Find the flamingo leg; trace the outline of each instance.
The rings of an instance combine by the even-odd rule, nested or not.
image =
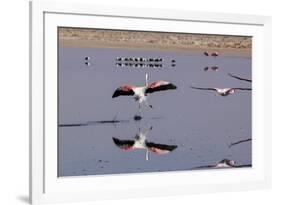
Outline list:
[[[147,148],[146,150],[146,161],[150,160],[149,159],[149,152]]]
[[[141,116],[141,103],[139,103],[139,116]]]
[[[144,133],[145,137],[149,132],[150,131],[151,131],[153,127],[151,126],[150,128],[145,130]]]
[[[214,56],[214,61],[213,61],[216,67],[217,66],[218,66],[217,60],[217,56]]]
[[[139,113],[134,116],[134,120],[136,120],[137,121],[142,119],[142,118],[141,114],[142,116],[141,111],[141,104],[139,101],[138,112]]]

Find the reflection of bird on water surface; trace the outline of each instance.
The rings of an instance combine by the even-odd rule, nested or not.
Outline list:
[[[144,86],[124,85],[116,89],[112,97],[113,98],[121,96],[133,96],[136,102],[137,101],[139,105],[139,116],[141,120],[141,105],[143,104],[147,107],[152,108],[152,105],[149,105],[147,102],[147,94],[153,93],[154,92],[167,90],[176,89],[177,87],[173,84],[169,82],[161,80],[159,81],[154,82],[150,84],[148,84],[148,74],[145,75],[146,79],[146,83],[145,86]]]
[[[143,132],[142,133],[139,129],[139,133],[136,135],[134,140],[123,140],[116,138],[113,137],[113,141],[117,147],[118,146],[121,149],[127,151],[135,149],[145,149],[146,151],[146,160],[149,160],[148,152],[150,151],[156,154],[158,154],[160,155],[169,153],[178,147],[176,146],[178,145],[173,145],[159,144],[151,142],[148,142],[147,139],[146,140],[149,131],[152,130],[152,127],[151,127]]]
[[[223,159],[214,165],[208,165],[204,166],[196,167],[193,169],[197,169],[212,168],[238,168],[247,167],[251,167],[251,164],[241,165],[236,165],[236,161],[227,159]]]
[[[222,160],[215,165],[216,168],[225,168],[234,167],[236,163],[234,160],[224,159]]]
[[[217,52],[213,52],[211,53],[207,51],[204,51],[203,55],[204,54],[206,56],[218,57],[219,55],[219,53]]]
[[[84,61],[85,65],[90,66],[92,64],[88,61],[92,58],[90,56],[86,56],[84,59],[85,63]]]
[[[219,67],[217,66],[213,66],[210,68],[214,71],[218,71]]]
[[[217,94],[221,96],[229,96],[227,95],[235,93],[235,91],[240,90],[253,90],[250,88],[207,88],[195,87],[191,86],[192,89],[205,90],[216,91]]]
[[[217,66],[213,66],[209,68],[211,69],[209,69],[208,65],[206,68],[205,66],[203,70],[206,71],[210,70],[214,71],[218,71],[219,67]]]

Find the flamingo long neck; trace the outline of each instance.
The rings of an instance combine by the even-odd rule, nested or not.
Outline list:
[[[145,83],[146,83],[145,85],[147,88],[148,84],[148,74],[146,72],[145,79]]]

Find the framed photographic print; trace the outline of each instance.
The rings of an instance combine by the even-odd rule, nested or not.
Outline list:
[[[153,196],[211,192],[225,190],[231,191],[270,187],[271,109],[270,56],[271,22],[270,17],[228,14],[150,9],[108,7],[92,5],[42,2],[30,2],[31,29],[30,34],[31,52],[30,85],[30,104],[31,108],[30,123],[30,199],[33,204],[74,201]]]

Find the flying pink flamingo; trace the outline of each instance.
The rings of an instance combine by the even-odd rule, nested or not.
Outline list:
[[[235,93],[236,90],[253,90],[250,88],[207,88],[195,87],[191,86],[192,89],[205,90],[216,91],[217,94],[224,97],[229,95]]]
[[[152,128],[153,127],[151,127],[143,132],[142,133],[139,129],[139,133],[136,135],[134,140],[123,140],[116,138],[113,137],[113,141],[117,147],[118,146],[121,149],[125,151],[128,151],[136,149],[145,149],[146,151],[146,159],[148,162],[149,158],[149,151],[150,151],[156,154],[161,155],[170,153],[172,151],[177,148],[177,145],[155,144],[157,143],[149,142],[147,140],[147,136],[150,130],[151,132]]]
[[[121,96],[133,96],[134,100],[138,102],[139,106],[139,114],[141,114],[141,106],[142,104],[146,106],[146,107],[153,108],[151,104],[150,106],[147,102],[147,94],[153,93],[159,91],[170,90],[178,88],[173,84],[169,82],[161,80],[148,84],[148,74],[145,75],[146,82],[145,86],[140,86],[128,85],[124,85],[116,89],[112,97],[113,98]]]

